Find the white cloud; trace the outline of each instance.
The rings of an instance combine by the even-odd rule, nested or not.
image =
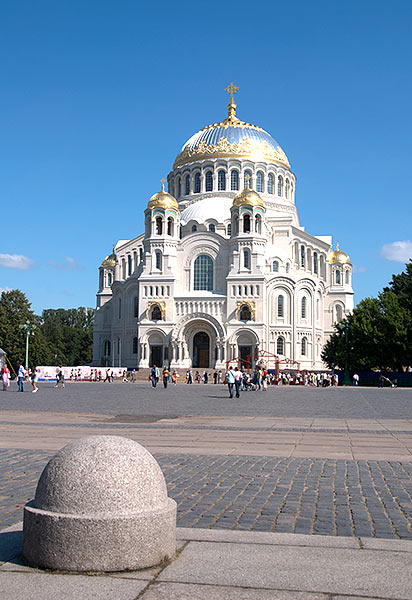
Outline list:
[[[3,292],[7,292],[12,291],[12,288],[10,288],[6,286],[4,287],[0,287],[0,295]]]
[[[386,244],[382,246],[381,250],[381,254],[385,259],[398,262],[405,263],[409,261],[412,257],[412,241],[408,240],[403,241],[397,241],[390,244]]]
[[[359,266],[353,265],[353,273],[358,274],[363,273],[367,271],[367,268],[363,266],[357,267]]]
[[[64,263],[57,263],[53,260],[49,260],[49,265],[53,268],[61,270],[77,270],[81,269],[81,267],[72,257],[66,256],[65,258],[66,262]]]
[[[27,270],[33,265],[33,261],[27,257],[23,255],[13,254],[0,254],[0,266],[22,270]]]

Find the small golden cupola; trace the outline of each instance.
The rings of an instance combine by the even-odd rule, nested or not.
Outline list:
[[[169,193],[165,192],[164,187],[165,180],[162,178],[162,190],[153,195],[149,200],[147,208],[150,209],[158,208],[167,209],[172,209],[179,210],[178,204],[176,199]]]
[[[244,205],[253,206],[259,206],[264,207],[265,205],[263,200],[258,193],[253,190],[249,188],[249,180],[247,180],[245,189],[241,192],[235,196],[232,206],[235,207],[239,207]]]
[[[116,259],[115,246],[113,243],[113,249],[112,254],[108,255],[102,262],[101,267],[110,267],[114,268],[116,264]]]
[[[330,264],[351,264],[349,256],[345,253],[339,249],[339,245],[337,241],[336,248],[331,254],[329,260]]]

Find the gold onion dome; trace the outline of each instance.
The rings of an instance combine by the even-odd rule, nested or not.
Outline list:
[[[108,255],[102,262],[101,266],[104,267],[115,267],[116,263],[115,245],[113,243],[113,250],[112,254]]]
[[[235,196],[232,206],[237,207],[244,205],[255,206],[260,206],[265,207],[264,202],[257,192],[249,188],[245,188],[244,190]]]
[[[208,125],[195,134],[185,143],[175,161],[174,168],[183,164],[206,158],[217,157],[225,158],[235,156],[239,158],[248,158],[254,160],[270,162],[283,166],[289,169],[290,165],[287,156],[273,137],[260,127],[240,120],[236,115],[236,104],[232,95],[239,90],[232,82],[226,90],[230,95],[228,106],[228,117],[222,121]]]
[[[151,197],[148,203],[147,209],[159,208],[168,209],[173,209],[178,210],[178,204],[175,198],[164,190],[164,180],[162,180],[162,190]]]
[[[330,264],[350,264],[350,259],[348,255],[339,249],[339,245],[337,242],[336,247],[336,248],[331,254],[329,260]]]

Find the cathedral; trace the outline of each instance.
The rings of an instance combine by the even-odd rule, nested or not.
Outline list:
[[[301,226],[295,202],[295,177],[285,153],[272,136],[260,127],[240,120],[237,116],[234,95],[238,89],[232,83],[226,90],[230,96],[227,119],[202,128],[183,145],[167,178],[167,189],[154,194],[147,203],[144,232],[129,240],[119,240],[99,268],[99,283],[95,321],[93,366],[107,366],[142,369],[153,365],[184,369],[191,368],[225,369],[227,361],[253,366],[262,355],[270,368],[276,362],[281,369],[324,369],[321,357],[322,348],[333,330],[333,325],[353,309],[352,268],[349,257],[337,247],[333,250],[331,236],[311,235]]]

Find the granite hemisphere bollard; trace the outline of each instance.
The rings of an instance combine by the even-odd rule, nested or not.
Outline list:
[[[174,556],[176,548],[176,502],[168,497],[164,476],[156,460],[144,447],[132,440],[117,436],[90,436],[66,445],[48,462],[39,479],[34,500],[25,505],[23,531],[23,556],[29,564],[43,568],[66,571],[112,571],[133,570],[150,567]]]

